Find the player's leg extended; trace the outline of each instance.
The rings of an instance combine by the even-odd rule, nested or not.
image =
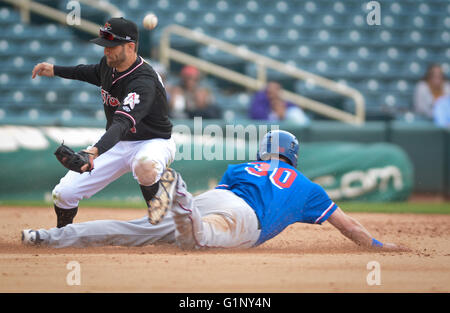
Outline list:
[[[175,142],[171,139],[152,139],[140,144],[135,155],[132,160],[131,166],[134,177],[138,182],[144,198],[149,210],[149,219],[151,223],[156,224],[163,218],[169,206],[160,206],[158,209],[150,211],[150,207],[149,202],[158,194],[159,198],[161,198],[161,194],[165,192],[168,177],[163,176],[161,182],[161,177],[166,169],[174,159],[176,149]]]
[[[130,221],[102,220],[71,224],[61,228],[43,229],[38,230],[39,241],[39,245],[55,248],[73,247],[118,246],[141,246],[159,243],[175,243],[174,223],[170,212],[159,225],[151,225],[148,221],[147,215],[142,218]],[[27,245],[31,242],[23,242]]]
[[[71,170],[61,179],[59,184],[54,188],[52,194],[55,208],[55,212],[57,216],[57,227],[62,227],[73,222],[74,217],[77,214],[78,204],[80,200],[90,197],[130,170],[127,164],[123,161],[124,155],[127,150],[124,146],[126,143],[120,142],[111,149],[104,153],[94,160],[94,168],[93,172],[80,174]]]
[[[185,249],[200,248],[247,248],[253,246],[259,237],[260,232],[256,215],[251,207],[243,200],[230,191],[217,189],[208,191],[194,198],[186,189],[186,186],[182,180],[181,176],[179,176],[177,185],[176,198],[172,207],[173,216],[176,227],[175,235],[177,243],[180,247]]]

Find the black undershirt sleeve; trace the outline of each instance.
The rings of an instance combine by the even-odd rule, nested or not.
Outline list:
[[[126,134],[134,126],[131,120],[124,116],[116,115],[114,118],[113,122],[106,132],[101,138],[94,146],[98,149],[98,156],[110,149],[122,139]]]
[[[91,65],[87,65],[67,66],[60,66],[54,65],[54,75],[57,76],[68,79],[71,79],[83,81],[99,86],[101,85],[100,74],[99,68],[101,64],[95,64]]]

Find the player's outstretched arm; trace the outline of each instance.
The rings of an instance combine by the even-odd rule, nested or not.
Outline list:
[[[383,250],[396,251],[410,251],[410,249],[393,243],[382,243],[373,238],[373,236],[355,219],[345,214],[339,207],[327,220],[335,227],[345,236],[357,244],[364,247]]]
[[[40,63],[35,66],[32,71],[32,79],[34,79],[38,74],[38,76],[42,76],[53,77],[54,75],[54,65],[46,62],[42,62],[44,63]]]

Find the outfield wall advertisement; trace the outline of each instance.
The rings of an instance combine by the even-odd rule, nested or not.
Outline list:
[[[413,167],[408,157],[401,148],[393,144],[381,143],[365,144],[361,143],[335,142],[301,143],[299,156],[298,169],[311,179],[324,187],[333,200],[401,201],[409,198],[413,187]],[[97,128],[32,127],[24,126],[0,126],[0,200],[22,199],[27,200],[50,200],[52,190],[66,171],[53,154],[59,144],[63,142],[75,150],[80,150],[96,142],[105,131]],[[238,132],[223,133],[220,129],[206,128],[190,134],[189,128],[176,126],[174,130],[174,138],[177,145],[177,156],[171,166],[181,173],[191,192],[196,193],[212,188],[216,185],[229,164],[254,161],[257,149],[257,142],[268,129],[257,128],[255,134],[240,136]],[[130,173],[126,174],[93,197],[93,199],[142,201],[139,186]]]

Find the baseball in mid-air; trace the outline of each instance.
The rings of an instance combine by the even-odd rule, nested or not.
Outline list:
[[[146,15],[143,20],[143,25],[146,29],[150,30],[154,29],[157,25],[158,23],[158,19],[156,15],[152,13],[150,13]]]

